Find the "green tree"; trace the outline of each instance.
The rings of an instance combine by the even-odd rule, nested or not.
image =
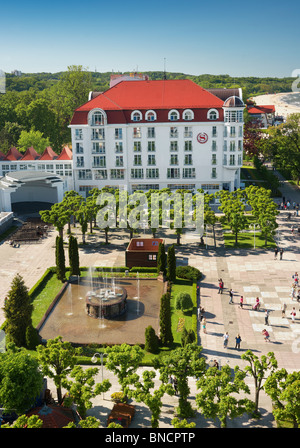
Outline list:
[[[43,135],[40,131],[30,130],[29,132],[27,131],[21,131],[21,133],[18,141],[17,144],[18,149],[22,152],[25,152],[29,147],[33,147],[36,151],[36,152],[41,154],[45,149],[46,147],[50,146],[50,142],[49,138],[42,137],[44,136]]]
[[[157,262],[157,271],[158,273],[163,272],[163,274],[166,274],[166,256],[165,247],[164,243],[161,243],[160,241],[158,249]]]
[[[286,422],[292,422],[294,428],[300,428],[300,372],[296,372],[288,373],[286,369],[281,369],[270,374],[265,381],[264,388],[265,392],[271,397],[273,404],[273,414],[277,422],[283,421]]]
[[[61,335],[53,339],[48,340],[46,346],[41,345],[37,347],[38,360],[41,366],[43,374],[53,379],[55,385],[57,390],[57,399],[60,404],[62,400],[62,383],[75,366],[77,361],[77,356],[81,353],[82,349],[80,348],[73,348],[69,342],[63,342]]]
[[[158,343],[158,338],[156,334],[155,335],[155,331],[152,326],[148,326],[145,330],[145,351],[147,351],[151,353],[157,353],[159,344]]]
[[[188,377],[192,376],[199,377],[202,375],[205,370],[205,360],[200,355],[203,348],[194,343],[193,344],[189,344],[184,347],[177,348],[170,353],[170,355],[164,356],[161,361],[161,365],[159,369],[160,373],[160,378],[163,383],[167,385],[169,376],[170,375],[177,377],[179,398],[179,405],[176,411],[177,415],[182,418],[186,418],[194,416],[195,413],[192,408],[191,404],[188,400],[190,390],[188,382]]]
[[[63,239],[57,235],[56,240],[56,272],[57,278],[63,282],[65,281],[66,277],[65,256],[64,252]]]
[[[117,377],[123,393],[128,385],[134,383],[136,378],[135,373],[138,368],[143,357],[143,351],[138,345],[132,346],[125,344],[117,345],[110,347],[106,348],[107,357],[106,364],[106,368],[114,373]]]
[[[234,377],[232,378],[231,370],[228,365],[224,365],[220,370],[214,367],[208,368],[197,381],[197,388],[201,390],[196,396],[196,403],[202,414],[207,418],[218,418],[221,423],[221,427],[227,427],[227,417],[233,419],[246,413],[250,414],[254,408],[254,403],[247,398],[243,398],[239,399],[239,395],[242,393],[250,394],[250,390],[244,380],[247,374],[241,371],[237,366],[234,370]]]
[[[238,245],[238,235],[240,231],[245,229],[248,227],[248,223],[247,218],[245,214],[245,205],[243,201],[244,193],[240,190],[232,192],[224,191],[222,190],[217,194],[220,198],[221,202],[221,206],[218,208],[224,213],[224,217],[219,218],[225,224],[229,225],[232,232],[235,236],[235,244]]]
[[[30,355],[26,349],[18,348],[15,344],[11,343],[7,347],[7,351],[1,355],[0,366],[0,402],[2,407],[7,411],[15,410],[15,411],[19,416],[29,410],[34,404],[42,389],[43,381],[43,376],[41,370],[40,372],[39,364],[35,356]]]
[[[171,346],[173,343],[173,337],[171,323],[171,311],[170,298],[171,298],[169,293],[167,293],[162,295],[160,305],[160,340],[162,345],[165,346]]]
[[[25,415],[21,415],[11,424],[7,423],[5,424],[1,424],[1,429],[6,428],[14,428],[12,429],[19,428],[29,428],[42,428],[43,424],[43,420],[40,419],[37,415],[33,415],[29,417]]]
[[[79,256],[77,238],[73,237],[73,235],[70,235],[69,240],[69,257],[70,275],[80,275],[80,271]]]
[[[278,364],[273,352],[269,352],[266,357],[266,355],[262,355],[260,360],[251,350],[247,350],[244,354],[241,355],[241,359],[246,361],[250,364],[244,368],[245,372],[250,374],[254,378],[255,392],[255,404],[254,413],[258,416],[259,396],[260,392],[263,388],[263,381],[267,372],[270,371],[271,373],[277,369]]]
[[[189,293],[181,292],[176,297],[176,309],[181,310],[184,312],[193,308],[193,302],[191,297]]]
[[[176,280],[176,261],[175,250],[174,245],[172,245],[168,248],[167,255],[167,277],[169,281],[174,283]]]
[[[63,234],[64,226],[68,223],[69,219],[69,214],[66,212],[64,204],[62,202],[60,203],[56,203],[52,205],[50,210],[46,210],[40,211],[41,220],[45,222],[45,223],[54,225],[58,232],[60,237],[63,238]]]
[[[18,273],[12,281],[11,288],[8,293],[7,299],[4,305],[4,310],[6,321],[6,326],[5,330],[8,340],[15,343],[19,347],[26,347],[26,329],[33,324],[31,324],[32,306],[28,292],[28,288],[26,286],[22,277]]]
[[[84,369],[77,364],[70,373],[69,377],[75,380],[67,379],[63,380],[63,385],[68,391],[68,395],[65,401],[66,406],[71,406],[73,402],[76,404],[79,415],[85,419],[87,410],[92,408],[93,405],[91,400],[100,394],[108,391],[111,386],[110,380],[105,380],[101,383],[96,383],[94,378],[98,372],[98,368],[90,368]]]

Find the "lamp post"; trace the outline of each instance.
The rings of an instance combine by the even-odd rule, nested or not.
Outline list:
[[[101,361],[101,373],[102,383],[104,379],[103,368],[103,359],[104,355],[101,351],[101,353],[96,352],[91,359],[92,363],[94,363],[94,365],[97,361],[97,356],[99,356]],[[103,400],[104,398],[104,391],[103,393]]]

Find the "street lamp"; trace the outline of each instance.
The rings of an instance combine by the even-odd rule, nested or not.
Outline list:
[[[91,359],[92,363],[96,364],[95,363],[97,362],[97,356],[99,356],[101,361],[101,371],[102,383],[104,379],[103,368],[103,359],[104,355],[101,351],[101,353],[96,352]],[[104,398],[104,391],[103,393],[103,400]]]

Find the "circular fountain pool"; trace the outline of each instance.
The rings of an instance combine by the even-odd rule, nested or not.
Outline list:
[[[125,288],[121,287],[116,287],[112,289],[104,288],[100,288],[94,291],[89,291],[86,295],[86,309],[87,313],[90,317],[99,318],[103,317],[108,319],[116,317],[121,315],[126,312],[127,306],[127,292]]]

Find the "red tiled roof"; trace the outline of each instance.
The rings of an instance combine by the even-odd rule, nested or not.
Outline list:
[[[71,149],[67,146],[65,146],[62,151],[60,155],[58,156],[57,160],[72,160],[72,153]]]
[[[13,161],[18,160],[22,158],[22,154],[14,147],[10,148],[4,159],[4,160],[8,160]]]
[[[145,251],[158,252],[159,244],[159,243],[163,243],[163,239],[157,238],[132,238],[128,246],[127,251]]]
[[[74,418],[72,410],[68,408],[62,406],[54,405],[47,405],[35,408],[28,412],[27,416],[37,415],[43,422],[42,428],[62,428],[66,426],[71,422],[74,422]]]
[[[251,105],[248,109],[248,112],[251,114],[257,114],[274,113],[275,111],[275,106],[273,105],[266,105],[262,106],[255,106],[251,107]]]
[[[106,111],[147,110],[157,110],[185,109],[189,108],[193,109],[222,108],[223,104],[222,100],[193,82],[189,80],[162,80],[148,81],[122,81],[81,106],[76,110],[72,119],[71,124],[87,124],[87,112],[96,108],[100,108]]]
[[[29,147],[31,148],[28,148],[22,158],[22,160],[35,160],[39,158],[40,156],[35,150],[33,147]]]
[[[51,147],[47,147],[44,151],[40,158],[40,160],[52,160],[58,158],[58,156],[53,150]]]

